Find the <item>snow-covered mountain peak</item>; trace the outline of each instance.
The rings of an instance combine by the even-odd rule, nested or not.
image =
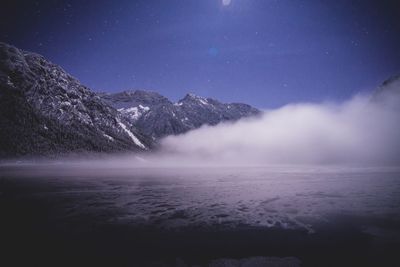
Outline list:
[[[242,104],[223,104],[216,100],[199,96],[192,93],[186,94],[184,98],[175,103],[157,93],[146,91],[135,91],[135,93],[129,95],[129,99],[121,97],[121,93],[103,95],[104,100],[111,104],[121,112],[131,123],[139,128],[146,134],[156,139],[162,137],[173,134],[180,134],[199,127],[205,124],[214,125],[227,120],[237,120],[241,118],[258,114],[260,111],[248,105]]]
[[[183,102],[199,102],[203,104],[208,104],[208,99],[204,97],[199,96],[192,93],[187,93],[184,98],[179,101],[178,102],[178,103]]]

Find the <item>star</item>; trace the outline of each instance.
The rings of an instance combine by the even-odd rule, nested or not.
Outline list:
[[[222,0],[222,4],[225,6],[229,6],[231,4],[231,0]]]

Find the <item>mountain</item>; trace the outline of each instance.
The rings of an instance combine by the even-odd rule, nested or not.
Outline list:
[[[395,94],[400,94],[400,74],[399,74],[391,77],[385,81],[384,81],[382,85],[379,89],[383,91],[390,91]]]
[[[154,140],[172,134],[174,135],[184,133],[190,130],[198,128],[205,124],[210,125],[215,125],[224,121],[234,121],[244,117],[254,116],[261,112],[257,109],[250,106],[250,105],[238,103],[225,104],[211,98],[205,98],[192,94],[188,94],[182,99],[175,103],[163,96],[155,92],[138,90],[134,91],[128,91],[112,94],[102,94],[100,95],[105,101],[115,108],[132,124],[139,128],[146,135],[151,136]]]
[[[0,43],[0,156],[43,155],[85,151],[101,152],[141,150],[145,150],[151,147],[152,141],[130,124],[120,112],[103,101],[100,97],[67,73],[60,67],[50,62],[40,55],[22,50],[4,43]]]
[[[394,106],[398,106],[398,104],[400,100],[400,74],[392,76],[390,78],[386,80],[374,91],[372,95],[371,100],[375,102],[384,102],[386,106],[387,105]]]
[[[52,63],[36,53],[21,50],[13,46],[0,42],[0,157],[8,157],[28,155],[53,155],[88,151],[93,152],[140,151],[152,149],[159,138],[172,134],[180,134],[199,127],[205,124],[214,125],[222,121],[235,120],[260,113],[260,111],[248,105],[235,103],[229,104],[224,104],[210,98],[204,98],[190,94],[186,95],[183,99],[175,103],[155,92],[141,91],[129,91],[113,94],[99,94],[92,91],[57,65]]]

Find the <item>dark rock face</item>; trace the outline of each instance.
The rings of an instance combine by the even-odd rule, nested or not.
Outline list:
[[[248,105],[239,103],[225,104],[213,99],[200,97],[192,94],[188,94],[176,103],[174,103],[157,93],[138,90],[136,91],[127,91],[115,94],[101,94],[101,97],[108,103],[120,111],[123,116],[133,124],[137,126],[142,132],[156,139],[173,134],[180,134],[200,127],[205,124],[214,125],[224,121],[234,121],[244,117],[254,116],[260,113],[260,111]]]
[[[387,94],[385,93],[391,94],[391,95],[396,97],[400,97],[400,74],[398,75],[392,76],[392,77],[383,82],[382,86],[377,90],[382,92],[379,93],[382,93]]]
[[[107,104],[98,96],[58,66],[48,61],[40,55],[20,50],[4,43],[0,43],[0,156],[17,156],[29,154],[37,154],[42,155],[84,151],[103,152],[146,149],[151,145],[151,141],[143,135],[135,128],[114,108]]]
[[[396,75],[395,75],[391,77],[385,81],[383,82],[382,86],[390,86],[394,84],[398,84],[396,85],[400,84],[400,74]]]
[[[383,82],[381,86],[380,85],[376,91],[372,94],[371,100],[374,102],[382,102],[386,104],[384,105],[388,105],[394,107],[398,107],[398,104],[400,100],[400,74],[391,77]]]

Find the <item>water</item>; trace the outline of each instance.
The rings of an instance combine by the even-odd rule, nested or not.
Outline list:
[[[400,170],[396,168],[373,168],[326,166],[322,167],[274,166],[258,168],[131,168],[90,167],[79,165],[54,165],[46,166],[2,166],[1,172],[0,195],[11,225],[17,220],[26,220],[32,225],[38,224],[47,225],[51,235],[67,232],[72,235],[85,236],[84,240],[90,240],[95,232],[97,236],[107,235],[116,242],[131,235],[136,241],[128,239],[129,246],[142,248],[144,254],[158,255],[161,260],[183,258],[190,262],[207,261],[220,257],[285,256],[295,257],[311,265],[321,263],[315,253],[335,254],[334,247],[338,244],[348,247],[356,245],[362,250],[371,250],[371,259],[379,262],[393,260],[390,250],[400,248]],[[348,255],[339,263],[346,267],[346,261],[352,264],[359,259],[356,251],[352,258],[339,248],[337,255]],[[198,248],[209,247],[215,235],[222,235],[212,251],[191,253]],[[21,214],[11,219],[15,209],[21,210],[21,206],[35,212],[26,218]],[[130,263],[137,258],[130,253]],[[196,244],[195,239],[201,240],[201,244]],[[232,245],[231,251],[225,247]],[[99,253],[97,248],[92,253]]]

